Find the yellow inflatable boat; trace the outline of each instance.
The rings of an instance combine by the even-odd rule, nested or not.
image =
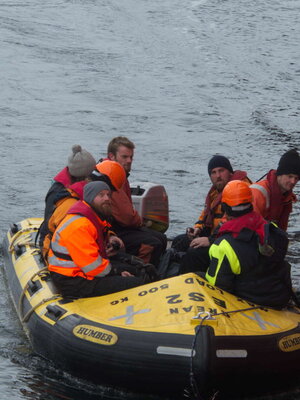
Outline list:
[[[42,219],[32,218],[13,225],[4,240],[3,247],[6,274],[11,294],[19,317],[36,353],[54,362],[57,367],[94,382],[129,388],[135,391],[176,393],[179,397],[186,389],[205,397],[214,390],[229,386],[236,390],[250,391],[262,382],[265,386],[279,381],[284,383],[298,377],[300,370],[300,311],[296,308],[280,311],[258,306],[245,301],[212,286],[195,274],[188,274],[167,279],[106,296],[81,299],[64,299],[57,292],[42,261],[39,249],[35,247],[35,237]]]

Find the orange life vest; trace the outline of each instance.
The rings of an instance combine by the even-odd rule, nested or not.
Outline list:
[[[49,261],[48,270],[64,275],[74,277],[79,276],[90,280],[106,276],[111,270],[111,265],[105,251],[110,224],[105,221],[101,220],[89,205],[83,201],[78,201],[69,211],[67,215],[59,225],[54,233],[51,243],[48,260]]]

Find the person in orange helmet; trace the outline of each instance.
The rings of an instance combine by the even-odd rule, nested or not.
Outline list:
[[[172,246],[176,251],[181,252],[182,256],[180,263],[180,274],[201,270],[205,271],[209,264],[209,248],[215,237],[217,231],[224,218],[224,213],[221,208],[222,191],[228,182],[234,180],[240,180],[246,182],[249,186],[252,182],[248,177],[246,172],[241,170],[234,170],[228,158],[222,155],[216,154],[209,160],[207,169],[212,185],[206,197],[204,208],[193,228],[188,228],[186,234],[178,235],[173,241]]]
[[[91,181],[95,181],[99,180],[107,183],[113,191],[118,191],[122,189],[126,181],[126,174],[124,169],[118,162],[106,159],[96,164],[95,168],[90,175],[89,178]]]
[[[286,306],[292,296],[292,287],[290,273],[290,265],[284,260],[288,245],[288,239],[285,232],[272,223],[268,223],[261,215],[253,211],[251,189],[245,182],[234,180],[226,185],[222,193],[222,206],[228,220],[220,227],[216,239],[209,249],[210,263],[205,277],[209,283],[253,303],[265,306],[280,308]]]
[[[116,254],[115,246],[123,248],[123,242],[111,231],[111,227],[107,220],[111,217],[111,190],[105,182],[96,181],[87,183],[84,188],[83,201],[79,201],[72,206],[65,217],[56,229],[52,238],[48,259],[48,268],[54,283],[63,297],[91,297],[104,295],[138,286],[143,283],[143,279],[133,275],[124,265],[124,269],[114,269],[109,259]]]

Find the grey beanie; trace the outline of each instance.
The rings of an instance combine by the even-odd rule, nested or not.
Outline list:
[[[99,192],[103,190],[109,190],[111,193],[111,189],[110,188],[105,182],[101,181],[95,181],[87,183],[84,187],[83,198],[83,200],[86,202],[91,205],[94,199]]]
[[[72,155],[68,159],[68,163],[67,165],[71,176],[78,178],[80,177],[85,178],[89,176],[95,167],[96,161],[92,155],[87,151],[83,149],[80,145],[74,145],[72,148]]]

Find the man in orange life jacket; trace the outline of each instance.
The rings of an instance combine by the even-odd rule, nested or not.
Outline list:
[[[53,212],[51,216],[49,215],[48,223],[47,227],[48,227],[47,233],[44,239],[42,251],[43,256],[46,263],[52,237],[55,230],[59,224],[66,215],[68,210],[79,200],[83,200],[83,190],[85,185],[92,180],[101,180],[108,184],[108,185],[113,192],[121,189],[125,181],[126,177],[125,171],[121,165],[115,161],[105,160],[104,162],[98,163],[90,176],[86,179],[77,183],[77,192],[70,188],[61,189],[56,195],[54,199]]]
[[[166,248],[167,244],[167,238],[163,233],[147,228],[143,225],[143,220],[133,206],[130,187],[128,180],[126,179],[122,189],[112,193],[112,228],[123,241],[126,248],[126,252],[142,259],[144,263],[150,263],[156,266],[159,264],[160,257]],[[107,154],[108,159],[118,162],[124,169],[128,178],[130,173],[134,154],[135,144],[126,137],[120,136],[112,139],[108,145]]]
[[[108,257],[115,255],[114,244],[118,244],[119,247],[124,248],[123,241],[110,231],[110,225],[107,221],[111,215],[111,190],[105,182],[95,181],[87,184],[84,188],[83,201],[79,201],[68,211],[67,215],[55,230],[52,240],[48,258],[49,263],[48,267],[54,282],[63,296],[74,297],[88,297],[104,295],[138,286],[143,283],[142,278],[135,277],[129,271],[114,271]]]
[[[265,179],[262,179],[250,186],[252,191],[254,210],[263,216],[266,220],[275,222],[280,228],[287,231],[289,216],[292,210],[292,206],[297,200],[293,190],[300,177],[300,158],[298,152],[294,149],[292,149],[283,154],[278,165],[277,170],[272,169],[267,174]]]
[[[177,250],[185,253],[180,262],[180,274],[200,270],[205,271],[209,264],[209,247],[213,241],[217,230],[223,218],[224,214],[221,208],[221,202],[222,192],[227,183],[232,180],[241,180],[250,184],[251,182],[245,171],[238,170],[234,171],[228,158],[221,155],[215,155],[210,160],[208,164],[208,173],[212,182],[212,186],[207,195],[205,203],[205,207],[193,228],[188,228],[186,234],[177,236],[171,246]]]

